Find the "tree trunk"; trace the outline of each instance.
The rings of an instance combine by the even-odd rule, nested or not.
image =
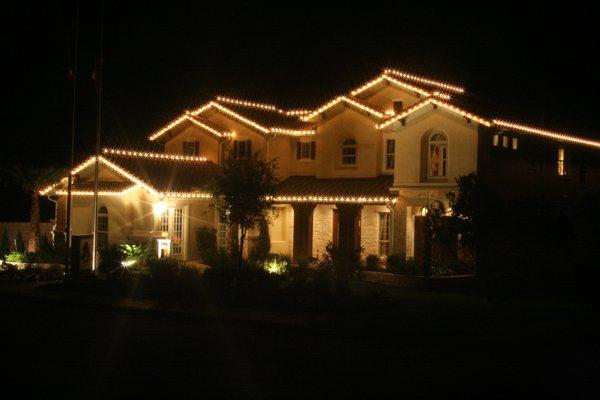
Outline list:
[[[30,219],[31,229],[31,235],[28,242],[27,252],[36,252],[39,250],[39,246],[41,237],[40,221],[39,198],[37,190],[32,191],[31,202]]]
[[[241,227],[241,232],[239,248],[238,263],[238,270],[241,271],[243,263],[243,254],[244,244],[246,233],[246,229],[245,227]]]

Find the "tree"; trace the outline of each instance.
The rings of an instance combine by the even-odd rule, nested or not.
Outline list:
[[[248,230],[256,227],[262,220],[266,220],[272,207],[270,197],[274,195],[276,186],[278,182],[277,171],[277,164],[275,160],[264,161],[259,152],[245,157],[238,157],[231,155],[224,160],[222,171],[214,180],[212,190],[214,196],[218,199],[219,207],[222,216],[228,224],[238,225],[240,232],[240,238],[237,248],[238,266],[241,270],[245,237]]]
[[[0,240],[0,259],[3,259],[10,251],[10,246],[7,229],[5,228],[4,228],[1,239]]]
[[[6,183],[11,183],[16,185],[31,196],[30,214],[31,232],[31,236],[28,240],[27,250],[30,252],[35,252],[39,250],[41,236],[40,221],[39,198],[39,191],[46,186],[57,181],[65,174],[64,170],[53,167],[22,167],[16,166],[8,171]]]
[[[259,234],[257,242],[256,251],[256,258],[262,262],[269,256],[271,245],[269,230],[269,225],[267,220],[263,220],[259,222]]]

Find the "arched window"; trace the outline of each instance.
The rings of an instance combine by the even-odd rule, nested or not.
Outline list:
[[[440,133],[436,133],[431,136],[429,140],[428,153],[428,173],[429,177],[445,177],[447,174],[447,158],[448,154],[447,147],[447,140],[446,136]]]
[[[108,247],[108,231],[109,227],[108,212],[107,207],[103,206],[98,209],[97,233],[98,234],[97,241],[97,245],[99,249],[104,249]]]
[[[356,164],[356,142],[352,139],[348,139],[343,142],[342,147],[342,165],[351,165]]]

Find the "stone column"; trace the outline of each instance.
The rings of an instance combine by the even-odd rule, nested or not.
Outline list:
[[[316,203],[293,203],[292,207],[294,211],[293,240],[293,260],[297,261],[301,259],[309,259],[312,255],[313,229],[313,212],[316,206]]]
[[[360,217],[362,208],[362,204],[350,204],[345,203],[341,204],[335,204],[338,211],[338,230],[339,234],[338,239],[338,246],[340,250],[349,251],[356,251],[360,246]]]
[[[390,206],[393,210],[393,239],[392,254],[406,254],[406,239],[407,209],[408,204],[406,198],[402,196],[399,196],[396,203]]]

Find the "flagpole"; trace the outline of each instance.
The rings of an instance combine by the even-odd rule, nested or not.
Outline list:
[[[98,77],[97,84],[97,119],[95,151],[94,187],[93,216],[93,234],[92,271],[95,272],[98,267],[98,256],[97,252],[98,248],[98,199],[99,177],[100,137],[101,139],[102,117],[102,81],[103,47],[103,31],[104,9],[104,1],[100,0],[100,27],[99,50],[99,54],[97,66]]]
[[[71,129],[71,139],[70,160],[68,177],[67,198],[66,223],[65,232],[66,247],[65,262],[65,272],[68,276],[71,272],[71,262],[70,258],[71,254],[71,212],[72,190],[72,172],[74,165],[74,149],[75,139],[76,117],[76,99],[78,64],[78,51],[79,29],[79,10],[78,3],[76,0],[75,5],[75,22],[73,64],[72,76],[73,82],[73,91]]]

